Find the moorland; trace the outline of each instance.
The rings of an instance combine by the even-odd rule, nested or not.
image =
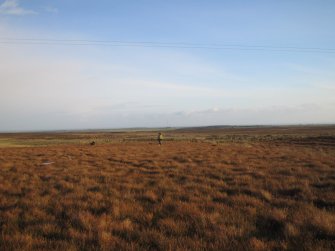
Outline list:
[[[40,133],[0,133],[0,250],[335,250],[335,126],[285,126],[279,127],[216,127],[171,129],[163,130],[164,140],[161,146],[156,143],[157,130],[131,131],[48,132]]]

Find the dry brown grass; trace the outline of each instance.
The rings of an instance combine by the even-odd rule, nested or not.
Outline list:
[[[305,137],[299,141],[297,136],[292,140],[277,140],[238,142],[198,142],[191,140],[169,141],[161,147],[150,141],[104,144],[92,146],[78,144],[42,147],[0,148],[0,250],[335,250],[335,148],[332,140],[321,140],[316,137]]]

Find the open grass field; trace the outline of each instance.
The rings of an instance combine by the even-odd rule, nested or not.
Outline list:
[[[14,134],[0,134],[0,250],[335,250],[335,126],[311,127],[209,128],[177,129],[164,132],[165,140],[160,147],[156,142],[157,132],[93,132]],[[87,144],[93,140],[97,143],[93,146]]]

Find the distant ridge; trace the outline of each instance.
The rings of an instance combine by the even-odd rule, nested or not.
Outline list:
[[[278,125],[220,125],[198,126],[189,126],[167,127],[140,127],[118,128],[107,128],[85,129],[75,129],[43,130],[22,130],[4,131],[0,131],[0,134],[25,133],[42,133],[40,134],[47,133],[79,133],[110,132],[123,132],[156,131],[170,131],[174,130],[179,131],[184,130],[193,131],[191,130],[204,131],[208,130],[229,129],[245,129],[268,128],[301,127],[330,127],[335,126],[335,124],[282,124]]]

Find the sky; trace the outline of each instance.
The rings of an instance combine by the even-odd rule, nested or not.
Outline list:
[[[243,0],[230,1],[220,0],[109,0],[89,1],[67,0],[0,0],[0,131],[22,131],[123,128],[134,127],[168,127],[222,125],[272,125],[295,124],[335,124],[335,0],[257,0],[253,1]]]

